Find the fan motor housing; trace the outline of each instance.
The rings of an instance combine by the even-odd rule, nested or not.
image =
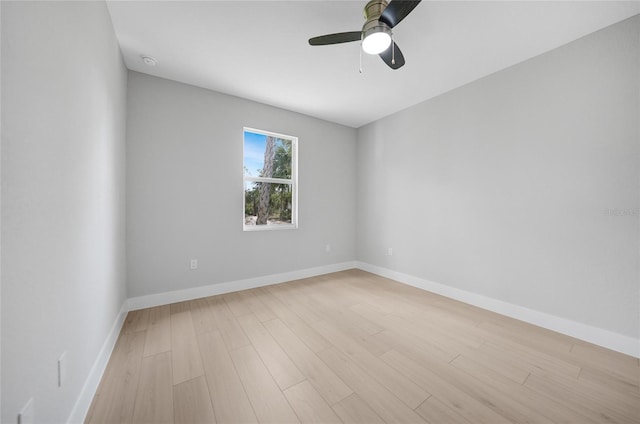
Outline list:
[[[373,19],[378,20],[384,9],[388,6],[388,2],[385,0],[370,0],[365,6],[363,11],[365,20],[369,21]]]
[[[364,9],[364,16],[366,21],[362,28],[362,39],[364,40],[370,34],[377,32],[385,32],[391,36],[392,32],[388,25],[378,20],[384,10],[388,4],[386,0],[371,0],[366,5]]]

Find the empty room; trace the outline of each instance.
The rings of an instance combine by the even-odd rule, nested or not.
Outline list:
[[[39,1],[2,0],[0,4],[1,43],[0,248],[0,422],[4,424],[63,423],[375,423],[486,424],[515,423],[640,424],[640,1],[445,1],[369,0]]]

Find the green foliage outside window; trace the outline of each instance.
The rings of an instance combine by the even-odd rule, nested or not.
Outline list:
[[[255,169],[259,178],[282,179],[283,183],[256,181],[245,181],[245,225],[288,224],[292,223],[292,203],[293,187],[292,182],[293,145],[292,140],[267,135],[248,133],[257,140],[255,144],[257,150],[265,152],[258,162],[256,153],[254,149],[254,164],[261,163],[262,169]],[[247,166],[250,146],[245,132],[245,176],[251,176],[252,170]]]

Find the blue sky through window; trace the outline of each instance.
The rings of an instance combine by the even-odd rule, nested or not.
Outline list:
[[[245,169],[244,174],[255,177],[259,176],[260,172],[264,166],[264,153],[266,146],[266,142],[267,136],[263,134],[259,134],[248,131],[244,131],[244,165]]]

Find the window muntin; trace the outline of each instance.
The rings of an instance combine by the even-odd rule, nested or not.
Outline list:
[[[244,128],[243,156],[244,180],[243,213],[243,227],[244,231],[283,229],[297,228],[297,137],[248,128]]]

